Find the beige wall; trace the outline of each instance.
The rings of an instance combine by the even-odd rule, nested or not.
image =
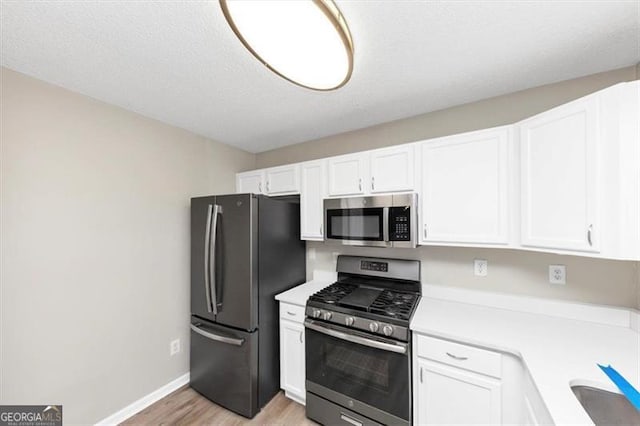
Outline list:
[[[410,142],[513,123],[525,118],[606,87],[621,82],[634,80],[639,77],[635,66],[616,70],[530,89],[433,112],[405,119],[390,122],[366,128],[285,147],[257,154],[256,166],[260,168],[320,158]]]
[[[357,254],[362,253],[380,256],[413,258],[422,260],[424,282],[541,297],[640,308],[640,263],[600,260],[580,257],[555,255],[513,250],[430,247],[425,247],[414,250],[386,250],[328,247],[320,243],[311,243],[307,246],[316,250],[317,259],[308,261],[308,270],[334,268],[333,252]],[[258,154],[256,164],[259,168],[325,157],[425,139],[511,123],[614,84],[637,79],[640,75],[640,65],[539,87],[371,127]],[[567,264],[567,286],[550,286],[547,273],[549,264]],[[488,277],[474,277],[472,271],[473,258],[489,259],[489,273]]]
[[[506,249],[435,247],[420,247],[416,249],[388,249],[330,246],[320,242],[307,242],[307,270],[309,279],[314,269],[327,270],[335,270],[335,253],[420,260],[422,267],[421,274],[423,283],[461,287],[470,289],[562,300],[637,308],[638,296],[638,262],[593,259],[584,257],[559,255]],[[552,264],[566,264],[567,278],[567,285],[553,285],[548,283],[548,267]],[[475,258],[488,260],[488,275],[484,277],[474,276],[473,263]]]
[[[1,107],[2,212],[1,261],[1,371],[0,404],[63,404],[65,424],[88,424],[96,422],[189,371],[188,359],[189,283],[189,200],[191,196],[234,191],[234,173],[253,168],[256,156],[2,68]],[[183,351],[169,358],[169,341],[180,337]]]

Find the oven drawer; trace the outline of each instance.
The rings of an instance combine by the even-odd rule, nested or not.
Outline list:
[[[358,426],[382,426],[382,424],[354,412],[309,392],[307,392],[306,401],[306,416],[310,419],[315,421],[323,425]]]
[[[440,339],[419,334],[415,334],[416,338],[417,346],[416,352],[417,356],[429,359],[460,368],[499,378],[501,377],[501,362],[502,356],[498,353]]]
[[[290,320],[296,322],[303,323],[305,316],[305,307],[283,302],[280,302],[280,318]]]

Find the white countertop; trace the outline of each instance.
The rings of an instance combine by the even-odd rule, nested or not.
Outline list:
[[[411,329],[417,332],[513,354],[521,358],[540,394],[555,424],[594,424],[569,388],[573,384],[586,384],[617,392],[615,387],[598,367],[597,363],[614,366],[635,388],[640,388],[640,334],[630,327],[637,318],[637,314],[631,311],[593,306],[594,316],[589,316],[589,305],[554,302],[551,311],[564,303],[567,315],[556,313],[552,316],[539,313],[525,312],[515,308],[527,303],[532,306],[531,311],[538,310],[547,302],[540,299],[509,296],[505,298],[505,305],[501,307],[491,306],[470,303],[474,298],[472,290],[467,293],[462,302],[453,300],[456,293],[463,296],[464,290],[457,290],[443,298],[437,298],[443,290],[437,289],[432,292],[426,291],[412,319]],[[630,322],[626,326],[618,324],[621,317],[625,318],[625,311]],[[593,322],[593,317],[605,317],[601,322]],[[486,293],[476,298],[479,302],[486,297]],[[587,320],[571,318],[572,314],[575,318],[582,316]]]
[[[314,271],[313,276],[313,280],[300,285],[275,296],[276,300],[301,306],[305,305],[309,296],[322,289],[330,285],[336,281],[336,272],[320,271]]]

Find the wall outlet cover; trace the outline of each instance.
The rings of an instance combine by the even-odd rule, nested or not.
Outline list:
[[[487,276],[488,272],[488,261],[484,259],[474,259],[474,275],[477,276]]]
[[[549,265],[549,283],[553,284],[566,285],[566,265]]]
[[[180,339],[177,339],[170,342],[170,356],[172,356],[180,352]]]

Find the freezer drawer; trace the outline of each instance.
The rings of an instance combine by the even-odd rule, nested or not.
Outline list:
[[[197,317],[191,316],[190,386],[212,401],[230,410],[249,418],[253,417],[258,411],[258,330],[251,333],[240,331],[217,325]]]

